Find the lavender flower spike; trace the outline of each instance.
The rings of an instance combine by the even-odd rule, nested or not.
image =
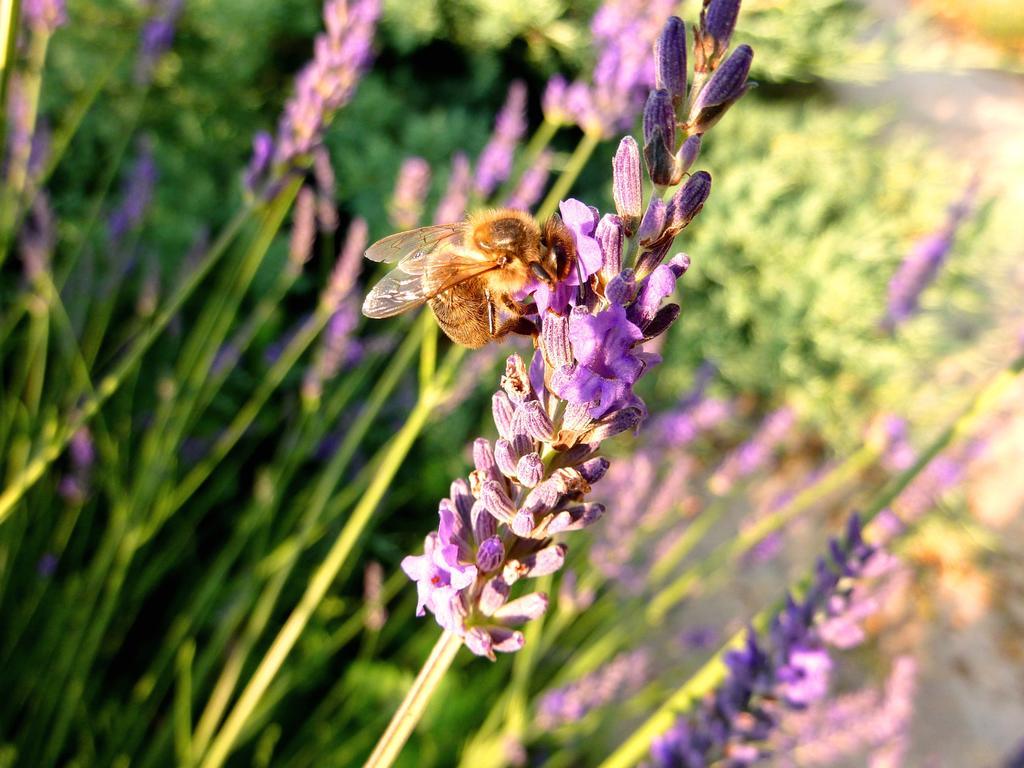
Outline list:
[[[371,44],[380,10],[380,0],[327,0],[323,12],[326,31],[314,40],[314,59],[300,71],[295,82],[295,95],[286,103],[274,142],[274,163],[280,175],[289,172],[298,163],[306,162],[306,157],[321,140],[323,132],[335,112],[348,103],[362,74],[369,64],[372,53]]]
[[[514,153],[526,130],[526,85],[517,80],[510,87],[506,101],[497,117],[493,136],[479,156],[476,169],[475,188],[480,197],[488,197],[511,173]]]
[[[476,439],[472,450],[474,470],[451,485],[450,495],[438,503],[439,527],[426,537],[423,554],[404,558],[401,568],[417,583],[419,616],[429,610],[441,626],[458,637],[474,653],[494,660],[496,652],[515,652],[526,642],[517,626],[545,612],[548,598],[537,592],[513,596],[518,581],[555,572],[564,565],[566,547],[554,538],[592,525],[603,516],[605,506],[587,501],[593,485],[603,477],[609,463],[597,455],[604,441],[620,433],[640,428],[648,410],[633,386],[661,360],[643,346],[668,330],[680,312],[678,304],[663,305],[690,264],[684,253],[661,265],[674,241],[665,203],[655,197],[637,235],[648,268],[641,272],[623,264],[623,217],[605,214],[575,199],[561,201],[559,210],[577,251],[576,267],[560,283],[535,282],[518,298],[538,330],[537,348],[528,366],[518,355],[511,355],[491,404],[497,439]],[[632,222],[639,218],[637,146],[626,139],[621,145],[614,164],[617,206]],[[619,37],[635,49],[637,35],[621,34],[636,9],[608,1],[594,19],[594,35],[611,45]],[[661,144],[674,148],[675,118],[670,93],[659,90],[645,123],[645,138],[659,132]],[[441,222],[462,214],[469,180],[468,162],[463,158],[453,173]],[[682,206],[680,216],[695,215],[700,205]],[[606,60],[603,77],[622,74]],[[661,0],[646,6],[661,8]],[[811,660],[799,656],[808,669]]]
[[[684,719],[654,743],[651,754],[656,768],[702,768],[719,762],[738,767],[752,765],[767,756],[764,751],[767,741],[779,724],[780,715],[787,710],[799,710],[822,698],[827,691],[830,661],[817,629],[820,621],[841,613],[845,607],[844,590],[840,588],[840,579],[857,579],[875,553],[862,539],[859,518],[853,515],[842,540],[831,540],[828,560],[818,560],[815,578],[803,600],[788,599],[785,609],[773,619],[763,639],[750,630],[744,648],[726,653],[725,662],[728,672],[725,680],[689,719]]]
[[[516,188],[505,202],[506,207],[521,210],[531,210],[541,198],[546,187],[550,173],[553,157],[551,151],[545,150],[539,154],[537,158],[531,166],[525,170]]]
[[[495,424],[500,438],[493,444],[481,438],[473,445],[475,471],[452,485],[452,495],[439,503],[439,529],[427,538],[424,555],[405,558],[402,569],[419,584],[419,613],[430,610],[441,625],[461,637],[472,652],[493,659],[496,652],[512,652],[522,647],[523,637],[516,626],[544,611],[547,597],[534,593],[514,600],[511,589],[520,579],[551,573],[563,565],[565,547],[552,541],[553,536],[587,527],[603,516],[603,506],[586,502],[586,497],[608,464],[593,459],[603,440],[637,426],[647,409],[631,388],[659,359],[641,348],[650,334],[650,314],[673,287],[678,274],[666,265],[657,276],[668,283],[652,290],[646,281],[635,289],[611,290],[611,284],[627,286],[632,279],[630,270],[617,272],[608,282],[615,303],[595,295],[590,281],[575,287],[566,298],[546,300],[540,346],[529,369],[516,354],[508,359],[500,390],[493,397]],[[622,263],[611,237],[606,254],[595,236],[597,212],[576,200],[562,202],[563,219],[573,235],[587,277]]]
[[[464,215],[469,196],[471,180],[471,170],[469,160],[464,153],[459,152],[453,156],[452,167],[446,191],[438,205],[435,211],[435,223],[450,223],[458,221]]]

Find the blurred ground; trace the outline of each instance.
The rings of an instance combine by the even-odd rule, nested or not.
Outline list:
[[[928,568],[917,596],[920,637],[910,639],[917,647],[920,671],[911,748],[905,765],[953,768],[994,765],[1024,733],[1024,558],[1024,413],[1011,413],[987,443],[984,456],[972,467],[966,491],[971,523],[993,538],[978,541],[978,533],[965,533],[968,542],[977,545],[967,550],[953,536],[924,541],[911,554]],[[903,71],[883,82],[869,85],[842,85],[836,89],[841,100],[850,104],[889,107],[901,128],[911,127],[981,174],[985,188],[1024,207],[1024,77],[1007,72],[981,69],[963,72]],[[906,3],[877,0],[871,3],[880,15],[895,22],[907,9]],[[950,50],[930,52],[935,57],[957,53],[957,47],[978,45],[944,37],[930,43]],[[1018,388],[1011,400],[1024,403],[1024,389]]]

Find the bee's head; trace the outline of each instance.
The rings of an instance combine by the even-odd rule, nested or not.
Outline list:
[[[567,279],[575,263],[576,257],[575,243],[570,232],[557,212],[549,218],[543,228],[541,240],[542,248],[540,266],[548,278],[545,282],[552,284]]]

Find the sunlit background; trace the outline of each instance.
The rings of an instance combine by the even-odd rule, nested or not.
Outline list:
[[[330,123],[299,192],[267,204],[245,177],[258,131],[272,132],[324,25],[318,0],[68,0],[67,19],[49,36],[23,30],[6,75],[4,261],[0,263],[0,766],[361,765],[440,633],[431,616],[415,618],[416,590],[398,566],[437,522],[437,503],[470,468],[473,438],[495,438],[490,401],[509,352],[533,353],[522,337],[466,354],[442,390],[427,387],[449,344],[416,316],[368,322],[357,314],[374,269],[338,289],[337,253],[434,219],[490,139],[499,110],[526,94],[515,177],[527,161],[544,185],[526,204],[534,209],[565,168],[574,168],[570,196],[612,212],[611,160],[623,131],[611,131],[581,155],[582,127],[554,121],[544,97],[553,76],[588,81],[597,56],[590,26],[597,0],[385,0],[373,42],[372,63]],[[805,575],[852,510],[868,508],[1024,349],[1024,6],[1015,1],[744,0],[733,41],[754,48],[753,88],[706,137],[697,165],[714,178],[708,203],[675,243],[693,259],[678,293],[682,317],[655,345],[665,360],[637,387],[651,413],[638,435],[622,434],[606,447],[613,468],[592,494],[608,508],[604,519],[570,541],[569,563],[548,585],[552,605],[521,653],[489,662],[462,652],[397,764],[405,766],[598,765],[731,637]],[[1020,766],[1024,717],[1024,383],[1015,382],[953,438],[890,506],[901,529],[870,582],[857,646],[835,652],[828,698],[782,720],[764,764],[782,766]],[[242,692],[262,675],[283,625],[302,616],[296,642],[252,701]],[[470,209],[515,192],[512,180],[493,190],[466,189]],[[689,25],[701,5],[693,0],[674,9]],[[308,603],[310,585],[326,576],[322,597]],[[645,3],[619,2],[621,14],[642,13]]]

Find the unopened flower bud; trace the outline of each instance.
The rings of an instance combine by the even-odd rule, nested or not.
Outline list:
[[[664,231],[667,217],[667,208],[665,202],[658,197],[652,197],[637,234],[638,238],[641,243],[651,242],[658,239]]]
[[[495,443],[494,450],[494,455],[496,463],[501,473],[510,478],[515,477],[517,462],[517,457],[513,446],[511,442],[503,438],[499,438]]]
[[[486,582],[481,590],[480,605],[481,612],[485,615],[491,616],[504,605],[507,600],[509,593],[509,586],[504,580],[499,577],[495,577]]]
[[[473,531],[474,540],[481,542],[495,535],[497,531],[497,522],[493,515],[491,515],[486,506],[482,501],[478,500],[474,502],[470,512],[470,519]]]
[[[502,437],[509,438],[512,436],[511,427],[513,416],[515,411],[515,407],[507,395],[504,391],[499,391],[492,396],[492,412],[494,421],[499,433]]]
[[[636,142],[630,135],[622,139],[613,159],[613,196],[617,213],[621,218],[623,227],[628,237],[632,234],[638,225],[642,211],[642,181],[640,163],[640,150]]]
[[[737,21],[741,0],[712,0],[703,15],[703,25],[705,42],[710,43],[715,59],[719,57],[729,48],[730,40]]]
[[[713,74],[696,99],[691,109],[689,121],[691,131],[698,134],[704,133],[720,119],[732,104],[736,102],[749,88],[748,77],[753,55],[752,49],[746,45],[740,45]]]
[[[711,176],[705,171],[698,171],[692,175],[682,187],[674,195],[667,208],[667,226],[672,232],[676,233],[686,227],[690,222],[701,210],[710,193],[711,187]]]
[[[598,482],[606,473],[610,465],[609,461],[603,457],[598,457],[589,460],[580,465],[578,469],[586,482],[592,484]]]
[[[547,528],[547,533],[552,534],[569,531],[581,530],[595,522],[602,516],[605,510],[604,505],[589,503],[569,508],[556,515]]]
[[[516,469],[516,475],[520,483],[527,488],[534,488],[543,478],[545,470],[544,464],[539,454],[534,452],[521,457],[518,462]]]
[[[684,21],[673,15],[667,21],[655,45],[654,53],[655,59],[655,78],[656,88],[668,90],[674,106],[678,107],[685,98],[687,82],[687,67],[686,54],[687,42]]]
[[[504,546],[499,536],[492,536],[481,543],[476,554],[476,563],[481,572],[488,573],[495,571],[501,566],[505,556]]]
[[[544,357],[551,368],[556,369],[564,365],[569,365],[573,363],[573,359],[568,332],[568,318],[551,312],[547,312],[543,315],[540,342]]]
[[[501,522],[510,523],[516,512],[516,508],[501,484],[494,480],[485,480],[481,487],[481,499],[487,509],[495,518]]]
[[[521,576],[533,578],[544,576],[556,572],[564,565],[567,549],[563,543],[551,545],[522,559],[520,566]]]
[[[510,523],[510,527],[515,534],[522,538],[529,538],[536,524],[533,515],[525,510],[519,510],[512,519]]]
[[[636,288],[636,282],[634,274],[631,269],[627,269],[613,278],[608,284],[605,289],[605,296],[609,303],[624,306],[632,299],[635,294]]]
[[[702,140],[700,134],[695,134],[684,141],[676,155],[676,172],[680,178],[690,169],[696,160],[699,154]]]
[[[623,220],[618,216],[607,214],[598,223],[595,233],[595,237],[601,249],[603,260],[601,270],[601,276],[606,281],[610,280],[621,271],[624,233]],[[638,201],[636,221],[633,228],[639,223],[640,213],[640,207]]]
[[[494,618],[511,625],[517,625],[540,617],[546,611],[548,604],[547,596],[542,593],[532,593],[505,604],[494,613]]]
[[[473,448],[473,459],[476,470],[480,472],[496,476],[498,469],[492,449],[489,441],[484,438],[478,438],[474,441]]]
[[[523,435],[530,439],[538,441],[548,441],[554,436],[554,427],[542,404],[538,401],[532,400],[520,406],[516,413],[514,427],[516,435]]]

